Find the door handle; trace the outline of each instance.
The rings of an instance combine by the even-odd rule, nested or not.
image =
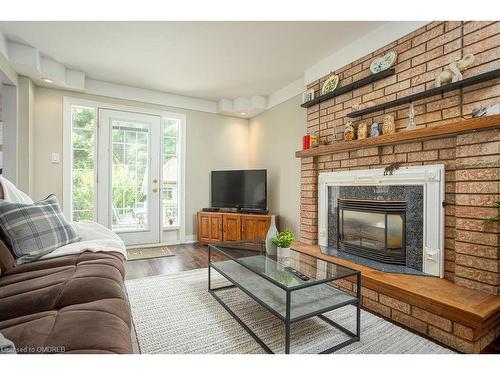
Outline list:
[[[157,193],[158,191],[158,189],[157,188],[153,188],[152,191],[153,193]]]
[[[157,178],[154,178],[152,182],[155,184],[159,181],[158,180]]]

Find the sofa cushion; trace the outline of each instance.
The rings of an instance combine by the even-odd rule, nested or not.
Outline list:
[[[18,316],[33,314],[44,311],[57,310],[75,304],[85,303],[110,298],[119,298],[126,299],[123,289],[123,278],[124,272],[123,259],[119,253],[91,253],[85,252],[78,255],[44,260],[16,267],[0,277],[0,320],[7,320]]]
[[[21,264],[33,261],[46,254],[51,252],[57,248],[81,240],[77,233],[61,212],[57,199],[53,194],[45,199],[31,204],[13,203],[4,201],[0,201],[0,224],[3,234],[16,258],[16,264]]]
[[[124,271],[124,258],[120,253],[84,252],[84,253],[38,261],[11,268],[0,277],[0,332],[16,345],[18,353],[132,353],[130,334],[131,322],[129,306],[123,287]]]
[[[106,299],[84,304],[71,306],[57,311],[51,311],[20,317],[5,321],[0,321],[0,330],[6,338],[15,343],[18,354],[31,353],[132,353],[128,304],[126,300],[119,298],[117,299]]]

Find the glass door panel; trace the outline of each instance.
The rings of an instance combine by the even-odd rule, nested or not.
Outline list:
[[[100,137],[99,178],[98,188],[99,192],[99,221],[113,230],[129,245],[137,244],[158,243],[160,230],[159,187],[158,181],[160,173],[160,144],[154,140],[159,140],[160,126],[160,117],[135,113],[101,109],[100,114]]]
[[[112,222],[112,229],[117,232],[121,231],[140,230],[148,229],[148,195],[150,178],[148,172],[148,160],[150,137],[149,129],[143,124],[137,124],[120,121],[112,121],[112,128],[112,174],[111,178],[112,188],[112,207],[113,211]]]

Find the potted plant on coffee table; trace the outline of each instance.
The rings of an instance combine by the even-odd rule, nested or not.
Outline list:
[[[292,231],[288,229],[283,230],[285,231],[280,232],[272,239],[272,243],[277,246],[278,258],[288,258],[290,254],[290,246],[294,239],[294,235]]]

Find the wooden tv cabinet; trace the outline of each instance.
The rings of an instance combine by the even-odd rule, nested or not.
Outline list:
[[[265,239],[271,223],[271,217],[276,216],[276,226],[278,226],[278,216],[270,214],[264,215],[217,212],[204,212],[200,211],[197,216],[198,228],[198,242],[205,244],[229,241],[242,240],[246,240]]]

